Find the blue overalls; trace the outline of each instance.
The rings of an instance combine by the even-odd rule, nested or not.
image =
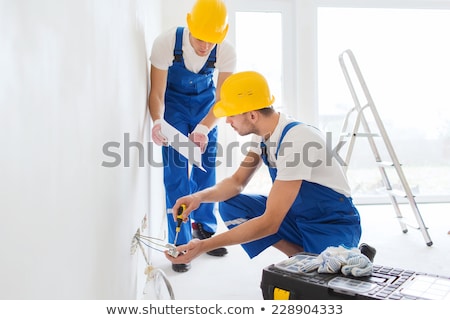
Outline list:
[[[327,187],[303,180],[299,193],[292,206],[286,215],[277,233],[258,240],[243,244],[242,246],[251,259],[256,256],[268,247],[273,245],[282,239],[300,246],[307,252],[319,254],[328,247],[343,245],[347,247],[357,247],[361,236],[360,216],[351,199]],[[229,229],[263,214],[266,208],[267,197],[262,195],[252,195],[240,194],[219,204],[219,211],[223,220]],[[265,145],[261,141],[262,157],[264,162],[268,167],[273,182],[276,177],[277,169],[269,166]],[[300,122],[291,122],[283,130],[277,147],[276,156],[286,132]]]
[[[192,72],[185,68],[182,49],[183,27],[178,27],[176,33],[173,65],[168,69],[167,84],[165,95],[165,104],[164,119],[182,133],[187,136],[208,113],[215,101],[215,87],[213,79],[214,66],[216,59],[216,45],[211,52],[206,63],[198,73]],[[164,167],[164,181],[166,196],[166,205],[168,217],[168,243],[174,243],[176,224],[173,220],[171,209],[178,198],[211,186],[215,184],[216,177],[215,172],[215,163],[217,148],[217,126],[208,133],[209,142],[205,151],[202,155],[202,164],[206,172],[192,165],[190,177],[188,160],[171,147],[162,147],[162,155]],[[215,232],[217,227],[217,220],[214,214],[214,203],[207,203],[202,205],[190,214],[188,223],[183,223],[177,241],[177,245],[185,244],[192,239],[191,218],[197,222],[201,223],[206,231]]]

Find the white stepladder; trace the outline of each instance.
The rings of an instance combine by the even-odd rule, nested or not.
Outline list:
[[[338,145],[338,150],[348,141],[345,157],[346,170],[350,161],[355,143],[356,137],[366,137],[368,141],[376,162],[380,171],[385,188],[392,204],[401,227],[403,233],[407,233],[408,229],[399,206],[398,197],[402,197],[406,198],[410,205],[418,225],[416,229],[420,230],[428,247],[433,244],[418,208],[415,198],[406,179],[396,154],[380,117],[365,82],[355,58],[351,50],[346,50],[339,55],[339,61],[355,105],[347,114],[342,127],[341,134]],[[402,189],[400,193],[394,190],[389,178],[387,171],[388,168],[393,168],[398,176]],[[381,138],[390,160],[391,161],[383,161],[374,138]],[[353,84],[349,71],[346,66],[345,57],[350,61],[353,68],[354,76],[356,76],[360,86],[358,94]],[[372,132],[369,126],[365,113],[369,112],[370,119],[376,124],[378,132]],[[363,106],[357,96],[361,95],[361,90],[366,100]],[[354,128],[349,128],[352,122]],[[362,125],[363,132],[359,132]],[[353,117],[354,121],[349,120]]]

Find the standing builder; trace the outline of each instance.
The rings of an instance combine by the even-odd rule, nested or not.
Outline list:
[[[216,181],[215,167],[217,147],[217,120],[212,111],[212,106],[217,102],[216,97],[224,80],[235,71],[236,64],[236,56],[234,48],[224,40],[228,32],[227,9],[222,0],[197,0],[187,18],[187,27],[176,27],[158,36],[153,43],[151,57],[149,108],[153,123],[152,132],[152,141],[161,147],[164,166],[164,181],[168,219],[168,242],[174,243],[176,224],[172,218],[172,208],[178,198],[214,185]],[[216,232],[217,224],[213,202],[200,205],[190,216],[188,225],[183,223],[176,245],[187,244],[193,237],[201,239],[209,238]],[[183,157],[174,149],[167,145],[167,138],[161,133],[161,122],[163,118],[200,147],[202,151],[202,162],[205,172],[195,166],[189,168],[188,160]],[[172,264],[172,269],[177,272],[184,272],[190,269],[190,263]],[[226,248],[220,247],[206,252],[214,256],[223,256],[228,253]]]

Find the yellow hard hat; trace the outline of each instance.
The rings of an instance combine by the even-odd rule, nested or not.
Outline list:
[[[225,117],[239,114],[272,106],[275,100],[275,98],[271,95],[269,87],[265,78],[257,72],[251,71],[246,71],[242,72],[236,73],[228,77],[223,83],[220,92],[220,100],[215,105],[213,109],[214,115],[217,117]]]
[[[220,0],[197,0],[190,13],[187,14],[187,25],[192,35],[196,38],[203,41],[216,44],[222,42],[227,34],[228,28],[227,18],[228,20],[226,4]]]

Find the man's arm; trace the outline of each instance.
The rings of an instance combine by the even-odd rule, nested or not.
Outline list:
[[[207,114],[194,129],[192,133],[189,135],[190,139],[200,147],[203,153],[206,149],[208,142],[208,134],[211,129],[216,123],[218,119],[214,115],[212,106]],[[218,76],[218,82],[216,90],[216,103],[218,100],[218,95],[220,91],[220,88],[225,78],[232,74],[227,72],[228,73],[221,72]]]
[[[253,152],[249,152],[244,159],[239,167],[233,175],[224,179],[213,186],[202,190],[190,195],[179,198],[173,206],[173,212],[178,212],[179,207],[183,204],[187,207],[183,214],[183,218],[186,222],[188,216],[191,212],[199,207],[201,203],[207,203],[224,201],[240,193],[245,187],[261,164],[261,160],[260,156]],[[174,214],[174,220],[176,220],[176,214]]]
[[[220,247],[245,243],[259,239],[277,232],[284,218],[294,202],[300,189],[302,180],[286,181],[280,181],[276,180],[269,194],[264,214],[256,218],[249,220],[230,230],[207,239],[201,240],[195,239],[183,246],[179,246],[178,250],[184,253],[175,259],[167,255],[165,256],[174,263],[188,263],[196,257],[203,253]]]
[[[156,68],[152,64],[150,74],[150,91],[149,95],[148,104],[149,109],[152,120],[155,121],[163,118],[164,110],[164,97],[166,89],[167,74],[167,70],[163,70]]]
[[[280,181],[276,180],[273,185],[267,199],[266,208],[264,214],[256,218],[250,220],[224,233],[225,236],[217,235],[213,238],[220,238],[205,244],[206,247],[210,246],[214,248],[224,246],[244,243],[259,239],[273,234],[277,232],[282,222],[297,196],[301,185],[301,180],[287,181]],[[207,251],[211,250],[207,248]]]

